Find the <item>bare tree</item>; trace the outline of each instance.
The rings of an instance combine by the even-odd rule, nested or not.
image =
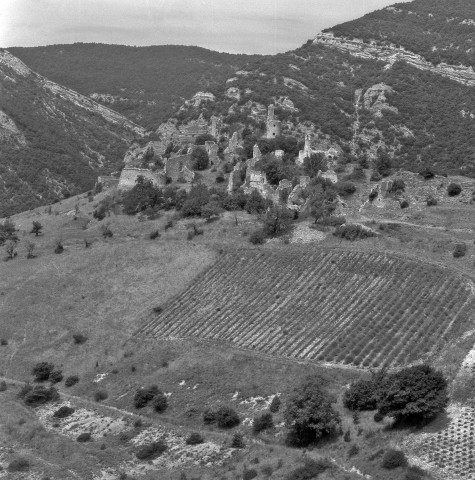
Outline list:
[[[26,257],[28,259],[32,259],[36,257],[34,254],[35,247],[36,247],[34,243],[32,242],[27,241],[25,246],[27,254]]]
[[[31,233],[35,233],[35,236],[38,236],[43,228],[42,224],[38,221],[33,221],[33,225],[32,228]]]

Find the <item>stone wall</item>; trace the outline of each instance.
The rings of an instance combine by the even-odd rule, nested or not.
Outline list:
[[[181,173],[184,167],[191,169],[191,154],[187,154],[183,155],[180,155],[167,159],[165,163],[165,170],[166,176],[171,178],[173,181],[177,181],[181,177]]]
[[[107,189],[117,187],[119,183],[119,178],[110,176],[99,176],[97,180],[97,183],[102,185],[103,188]]]

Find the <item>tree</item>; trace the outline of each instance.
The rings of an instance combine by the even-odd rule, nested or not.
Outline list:
[[[378,403],[378,411],[383,415],[393,417],[396,422],[404,421],[410,423],[418,423],[431,420],[445,409],[448,404],[447,383],[442,373],[435,370],[428,365],[418,365],[413,367],[406,368],[396,373],[389,375],[384,388],[384,393]]]
[[[268,204],[265,199],[261,196],[257,190],[253,190],[249,196],[246,203],[245,208],[246,211],[251,214],[253,213],[257,213],[259,214],[265,212]]]
[[[182,211],[183,216],[200,216],[202,207],[209,203],[210,199],[210,194],[207,187],[201,184],[193,186],[190,191],[186,199],[183,204]]]
[[[392,166],[391,159],[387,153],[385,152],[380,148],[379,150],[378,148],[378,157],[375,163],[375,168],[378,173],[384,177],[389,176],[391,173],[391,168]]]
[[[3,245],[5,242],[10,241],[17,242],[18,238],[16,234],[16,230],[15,226],[11,220],[11,219],[7,218],[4,222],[3,224],[4,225],[0,224],[0,245]]]
[[[210,221],[212,217],[219,217],[223,211],[223,209],[215,202],[211,202],[201,207],[201,216],[207,220],[208,221]]]
[[[328,166],[327,161],[325,155],[321,152],[316,153],[312,153],[309,157],[305,157],[303,165],[304,170],[306,174],[312,178],[317,176],[319,171],[323,172],[328,170]]]
[[[321,388],[321,379],[317,378],[310,378],[296,388],[292,396],[288,400],[284,413],[284,418],[289,431],[288,442],[300,446],[305,446],[315,442],[323,437],[336,434],[339,430],[341,423],[341,419],[339,413],[333,409],[332,404],[337,401]]]
[[[5,251],[7,255],[6,259],[9,260],[10,260],[15,258],[17,254],[16,249],[16,242],[12,240],[10,240],[6,243],[5,247]]]
[[[152,180],[146,179],[141,175],[139,175],[136,180],[134,187],[124,194],[122,201],[125,213],[129,215],[133,215],[137,213],[145,210],[148,208],[156,208],[161,206],[164,202],[163,195],[160,189],[153,184]]]
[[[192,166],[194,170],[204,170],[208,168],[209,164],[209,158],[208,154],[205,149],[199,147],[195,147],[192,152],[191,155]]]
[[[35,246],[35,244],[31,242],[26,242],[25,248],[26,248],[27,255],[26,256],[27,259],[31,259],[35,258],[34,252]]]
[[[54,369],[54,365],[53,363],[45,362],[39,362],[33,367],[32,371],[32,375],[34,375],[36,381],[44,381],[48,380],[50,375],[53,371]]]
[[[288,232],[291,228],[294,215],[284,206],[276,205],[272,205],[267,211],[264,216],[263,219],[265,233],[270,236],[283,234]]]
[[[38,221],[33,221],[32,228],[31,232],[29,233],[34,233],[36,237],[37,237],[43,228],[42,224]]]

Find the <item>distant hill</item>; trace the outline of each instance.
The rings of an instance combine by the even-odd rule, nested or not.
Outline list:
[[[52,82],[30,70],[25,64],[5,50],[0,50],[0,217],[43,204],[49,204],[68,196],[82,192],[92,188],[99,174],[109,172],[121,164],[125,152],[131,140],[144,134],[144,129],[117,113],[69,89]]]
[[[69,45],[57,45],[28,48],[12,48],[8,50],[19,58],[35,71],[60,84],[66,85],[87,96],[94,95],[97,100],[132,119],[147,128],[151,128],[167,120],[178,106],[198,91],[203,90],[212,91],[218,87],[253,56],[221,53],[198,47],[178,46],[169,45],[163,46],[137,47],[113,45],[77,43]]]
[[[460,64],[475,67],[475,2],[471,0],[415,0],[408,3],[399,3],[381,10],[373,12],[355,20],[338,25],[327,30],[335,35],[361,39],[367,42],[374,40],[384,43],[399,45],[413,52],[421,55],[426,59],[436,64],[443,62],[456,65]]]

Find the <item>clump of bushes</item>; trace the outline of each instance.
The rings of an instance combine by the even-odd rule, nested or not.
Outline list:
[[[316,222],[319,225],[334,227],[337,227],[342,225],[346,223],[346,218],[343,216],[327,216],[320,219]]]
[[[151,240],[153,240],[160,237],[160,234],[158,230],[155,230],[151,232],[149,236]]]
[[[90,432],[85,432],[83,433],[82,433],[76,438],[77,442],[84,443],[90,441],[91,441],[92,437]]]
[[[96,402],[100,402],[107,399],[108,398],[108,394],[107,391],[103,390],[97,390],[94,395],[94,399]]]
[[[328,459],[317,460],[307,459],[303,465],[290,472],[285,478],[285,480],[308,480],[316,478],[327,470],[333,468],[333,464]]]
[[[338,193],[341,197],[347,197],[355,193],[356,192],[356,188],[355,184],[349,181],[342,181],[344,182],[339,182],[335,184],[335,187]]]
[[[159,413],[164,412],[168,405],[168,401],[167,398],[164,394],[164,393],[159,391],[154,397],[151,403],[154,410]]]
[[[467,251],[467,244],[463,242],[461,243],[456,244],[453,253],[453,257],[456,258],[464,257],[466,255]]]
[[[163,454],[168,448],[166,444],[163,440],[160,440],[146,445],[140,446],[135,453],[136,457],[140,460],[151,460],[156,458]]]
[[[30,462],[26,459],[22,457],[20,457],[16,459],[9,463],[8,467],[8,471],[12,473],[15,472],[25,472],[29,470],[30,468]]]
[[[74,334],[73,335],[74,343],[80,345],[85,343],[88,339],[89,338],[85,335],[81,333],[76,333]]]
[[[79,378],[77,375],[74,375],[67,377],[65,381],[65,386],[67,387],[71,387],[77,383],[79,382]]]
[[[61,370],[54,370],[49,376],[49,381],[54,384],[57,383],[61,382],[63,379],[63,374]]]
[[[279,410],[281,405],[281,401],[279,396],[277,395],[275,395],[272,400],[270,404],[269,409],[271,413],[277,413]]]
[[[32,374],[37,382],[47,381],[49,378],[54,369],[54,364],[49,362],[39,362],[34,366],[32,370]]]
[[[274,425],[273,420],[272,414],[270,413],[265,413],[261,415],[254,418],[253,423],[253,430],[254,434],[258,434],[263,431],[268,429],[272,429]]]
[[[343,224],[345,225],[338,226],[333,234],[336,237],[351,241],[368,238],[376,236],[376,233],[370,229],[358,224]]]
[[[437,199],[433,196],[429,196],[426,201],[427,206],[436,206],[438,203]]]
[[[53,417],[58,418],[66,418],[73,414],[75,411],[75,409],[66,405],[64,405],[54,412]]]
[[[249,238],[249,242],[253,244],[254,245],[260,245],[265,243],[266,236],[264,231],[262,229],[258,229],[251,233],[250,237]]]
[[[240,424],[240,420],[238,415],[235,410],[229,407],[224,406],[215,411],[209,409],[204,412],[203,416],[203,420],[205,424],[212,424],[216,423],[219,428],[229,429],[234,427]]]
[[[243,471],[243,477],[242,475],[243,480],[251,480],[257,477],[258,476],[258,472],[254,469],[248,469],[246,466],[245,469]]]
[[[430,168],[425,168],[419,172],[419,175],[423,177],[426,181],[427,180],[434,178],[435,174]]]
[[[135,408],[139,409],[144,407],[153,399],[155,395],[159,393],[158,385],[151,385],[147,387],[141,388],[135,393],[134,400],[134,404]]]
[[[391,449],[386,451],[384,455],[382,463],[382,467],[386,469],[394,469],[400,467],[407,466],[407,460],[403,451]]]
[[[186,444],[189,445],[195,445],[204,443],[204,439],[201,434],[197,433],[198,432],[194,432],[190,434],[190,435],[186,440]]]
[[[450,197],[458,196],[461,193],[462,189],[460,185],[456,183],[450,183],[447,188],[447,192]]]
[[[245,448],[245,444],[243,435],[239,433],[235,433],[233,437],[231,443],[231,447],[234,448],[240,449]]]
[[[397,193],[404,192],[406,186],[404,180],[400,179],[395,179],[392,184],[390,189],[390,193]]]
[[[45,404],[59,399],[59,394],[57,390],[53,387],[47,388],[43,386],[39,386],[33,387],[29,386],[31,387],[24,390],[27,390],[22,393],[25,404],[32,407]]]

